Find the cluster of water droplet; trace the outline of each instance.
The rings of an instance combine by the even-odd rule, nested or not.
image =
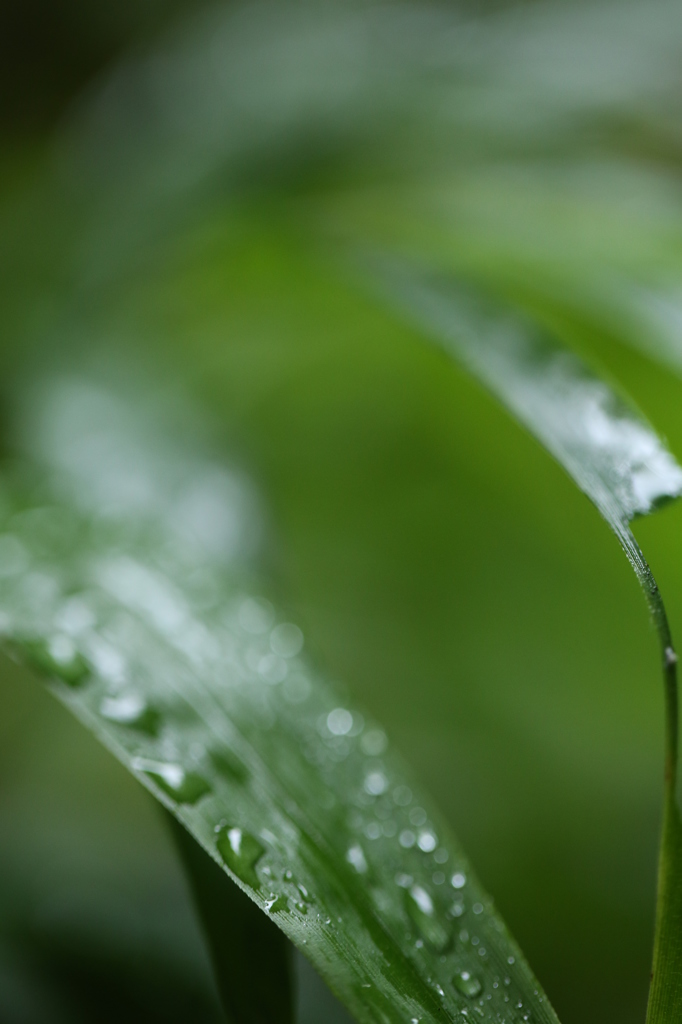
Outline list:
[[[143,429],[111,395],[71,383],[50,392],[42,407],[50,413],[34,446],[34,461],[48,466],[39,492],[22,484],[5,492],[0,509],[0,628],[21,656],[55,679],[59,695],[104,734],[123,761],[174,811],[291,936],[322,961],[342,950],[354,999],[373,1008],[377,1020],[436,1020],[438,1011],[502,1022],[512,1006],[522,1010],[520,979],[510,943],[459,852],[426,802],[418,797],[382,730],[352,708],[307,664],[301,628],[279,616],[271,604],[245,588],[241,551],[253,531],[254,499],[241,479]],[[413,962],[422,981],[412,992],[397,991],[392,968],[396,957]]]

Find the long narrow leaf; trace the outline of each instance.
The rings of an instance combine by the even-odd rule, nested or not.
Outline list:
[[[409,310],[429,334],[479,378],[546,447],[592,501],[617,536],[646,595],[659,637],[666,698],[666,744],[664,816],[660,859],[657,919],[648,1024],[662,1024],[678,1018],[682,1012],[682,819],[676,795],[678,708],[676,669],[677,662],[663,601],[652,573],[631,530],[629,522],[682,493],[682,470],[651,428],[575,356],[558,346],[548,335],[473,290],[412,268],[392,266],[385,278],[396,303]]]
[[[551,1007],[440,816],[413,785],[382,730],[354,709],[312,669],[302,651],[304,635],[255,593],[242,557],[258,533],[258,505],[246,481],[208,458],[189,440],[197,425],[187,419],[180,438],[158,426],[148,401],[134,413],[111,392],[82,381],[51,381],[20,422],[34,425],[20,433],[26,451],[13,472],[5,471],[2,512],[0,602],[5,643],[52,680],[52,690],[155,795],[260,908],[305,953],[351,1012],[362,1022],[445,1022],[472,1013],[489,1020],[555,1022]]]

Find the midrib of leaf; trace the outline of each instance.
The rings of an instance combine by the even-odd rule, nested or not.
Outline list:
[[[576,356],[561,348],[547,333],[476,288],[413,265],[388,261],[379,263],[381,288],[390,295],[394,305],[408,312],[427,334],[482,381],[552,454],[594,504],[618,538],[644,592],[657,633],[661,655],[665,701],[665,744],[664,799],[653,964],[646,1024],[670,1024],[682,1015],[682,821],[676,789],[678,753],[678,715],[677,660],[664,603],[652,572],[630,528],[630,521],[682,493],[682,471],[653,430]]]
[[[301,635],[255,594],[243,555],[259,513],[249,483],[210,459],[186,438],[196,432],[191,424],[175,439],[149,413],[153,391],[145,390],[145,405],[131,408],[107,390],[82,381],[51,380],[22,421],[31,427],[18,480],[4,473],[0,541],[0,607],[5,644],[53,681],[52,690],[174,815],[241,888],[307,956],[360,1022],[448,1021],[477,1008],[489,1020],[556,1022],[550,1006],[439,815],[412,784],[381,730],[343,702],[297,650]],[[461,992],[473,978],[481,992]]]

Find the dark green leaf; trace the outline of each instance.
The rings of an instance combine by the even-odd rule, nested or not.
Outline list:
[[[211,950],[217,980],[230,1024],[293,1024],[292,948],[285,936],[231,880],[172,816],[167,816],[182,857]]]

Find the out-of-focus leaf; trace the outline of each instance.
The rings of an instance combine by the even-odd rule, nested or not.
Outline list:
[[[211,950],[217,980],[230,1024],[293,1024],[293,951],[286,937],[207,855],[176,819],[169,815],[169,822],[182,857]]]
[[[431,336],[481,380],[552,454],[595,505],[618,538],[645,593],[659,636],[666,697],[666,745],[664,818],[659,870],[658,908],[648,1022],[658,1024],[675,1019],[682,1013],[682,944],[679,931],[682,920],[682,820],[676,793],[678,731],[677,662],[664,605],[657,584],[629,525],[633,519],[682,494],[682,470],[653,430],[577,358],[555,344],[547,334],[488,299],[455,283],[402,267],[388,276],[395,302],[410,311]]]
[[[302,950],[358,1020],[370,1022],[448,1021],[474,1011],[489,1019],[556,1021],[551,1007],[442,820],[411,783],[382,730],[355,710],[317,675],[302,652],[304,635],[255,592],[244,553],[255,547],[259,528],[258,504],[246,480],[203,454],[193,417],[183,419],[175,438],[156,421],[150,389],[134,411],[109,391],[82,380],[51,380],[17,422],[22,458],[3,475],[0,598],[4,643],[51,680],[54,692],[164,804],[258,906]]]

